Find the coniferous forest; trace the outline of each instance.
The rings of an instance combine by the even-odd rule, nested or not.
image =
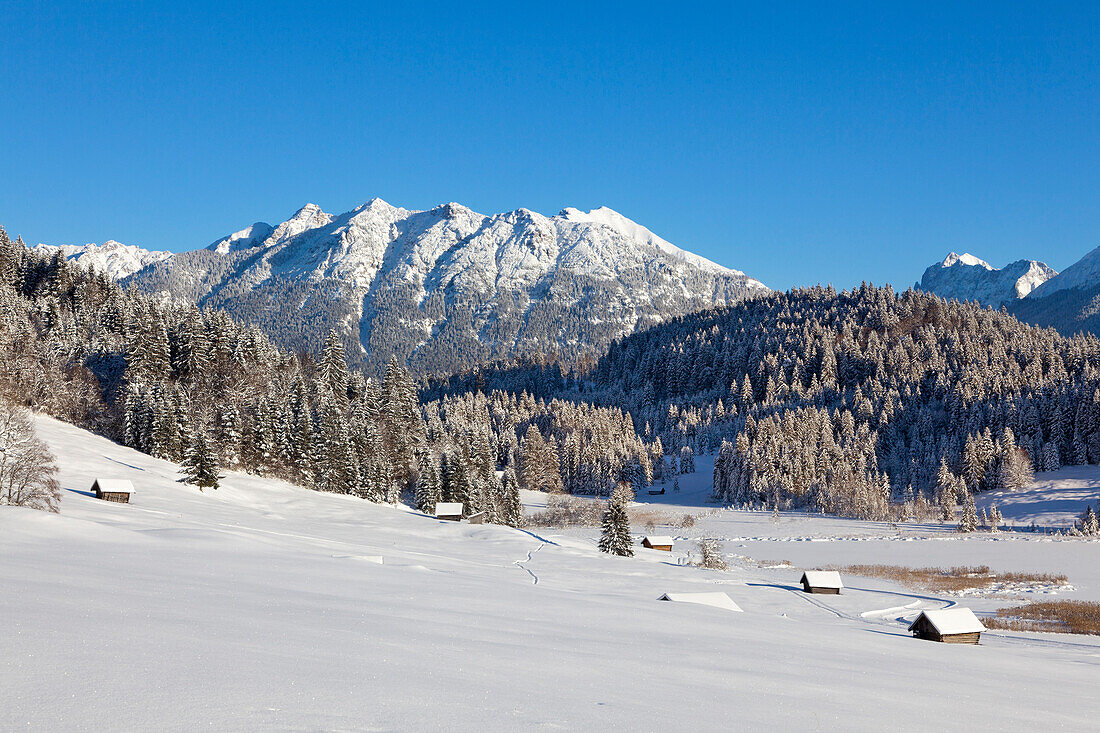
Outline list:
[[[1024,325],[1005,313],[917,292],[865,285],[847,293],[821,287],[777,293],[730,307],[677,318],[617,342],[590,372],[564,374],[555,366],[508,366],[460,375],[433,386],[437,394],[473,389],[525,391],[548,398],[584,400],[627,408],[644,439],[658,441],[667,455],[715,454],[714,495],[720,503],[799,507],[866,519],[932,514],[966,504],[968,495],[989,489],[1019,487],[1030,481],[1032,470],[1051,470],[1067,464],[1100,463],[1100,341],[1091,335],[1065,338],[1053,330]]]
[[[637,490],[673,472],[692,470],[695,454],[714,454],[714,500],[725,504],[799,508],[864,518],[951,515],[977,491],[1024,486],[1034,471],[1100,461],[1100,341],[1091,336],[1064,337],[1052,330],[1023,325],[1007,314],[918,292],[865,285],[847,293],[819,287],[776,294],[668,321],[618,341],[592,366],[565,374],[556,364],[490,366],[424,386],[394,359],[378,381],[348,367],[341,339],[332,332],[318,354],[283,352],[255,328],[240,324],[225,314],[125,290],[105,277],[73,266],[60,255],[39,255],[0,232],[0,353],[4,376],[0,389],[7,398],[95,430],[149,454],[183,463],[186,471],[215,487],[218,467],[275,476],[315,489],[388,502],[404,500],[429,513],[437,501],[462,501],[468,513],[484,511],[489,521],[520,524],[519,488],[605,497],[624,481]]]
[[[466,513],[485,512],[488,520],[516,525],[522,522],[519,487],[598,494],[625,477],[642,486],[651,480],[655,448],[635,435],[629,416],[619,410],[496,395],[471,394],[422,405],[417,384],[403,366],[392,360],[380,381],[348,368],[340,339],[332,332],[318,355],[282,352],[255,328],[241,325],[219,310],[205,311],[125,290],[102,275],[71,265],[60,253],[48,256],[34,252],[0,232],[0,396],[107,435],[139,451],[181,463],[195,485],[216,487],[219,467],[282,478],[317,490],[356,495],[372,501],[408,501],[428,513],[437,501],[463,501]]]

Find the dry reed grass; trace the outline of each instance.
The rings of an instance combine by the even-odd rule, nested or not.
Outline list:
[[[1038,631],[1094,635],[1100,635],[1100,603],[1087,601],[1071,600],[1037,602],[1022,606],[997,609],[996,617],[983,619],[983,623],[989,628],[1023,631]]]
[[[930,567],[918,568],[884,565],[851,565],[834,569],[846,574],[890,580],[906,586],[923,590],[956,593],[972,590],[988,590],[999,584],[1030,584],[1063,585],[1067,582],[1067,576],[1059,574],[1015,572],[996,573],[987,566],[961,566],[949,568]]]

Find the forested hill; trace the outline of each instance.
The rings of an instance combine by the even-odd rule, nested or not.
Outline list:
[[[526,390],[539,396],[558,395],[627,407],[644,433],[658,435],[669,452],[686,445],[695,451],[717,452],[715,479],[716,498],[733,503],[765,501],[866,517],[889,516],[895,502],[913,499],[906,512],[930,502],[964,502],[972,492],[1022,483],[1032,467],[1045,469],[1068,463],[1100,462],[1100,341],[1090,335],[1066,339],[1053,330],[1028,326],[1003,313],[910,290],[898,296],[891,288],[864,286],[847,293],[821,287],[774,294],[728,307],[677,318],[617,342],[583,380],[563,378],[555,367],[485,371],[452,380],[446,389]]]
[[[485,511],[488,521],[518,524],[522,521],[518,487],[607,492],[621,477],[646,484],[661,453],[655,444],[637,437],[630,419],[622,410],[514,399],[454,398],[426,406],[417,401],[416,384],[402,365],[392,361],[380,382],[348,367],[339,337],[331,332],[317,355],[288,353],[274,346],[256,327],[239,324],[223,312],[169,303],[122,288],[103,274],[70,264],[62,251],[42,254],[10,240],[0,227],[0,410],[7,402],[34,408],[105,435],[140,451],[177,462],[208,461],[238,470],[281,477],[309,488],[391,503],[402,498],[429,512],[437,501],[461,501],[467,513]]]

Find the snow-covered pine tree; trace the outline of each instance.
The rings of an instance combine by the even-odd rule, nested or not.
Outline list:
[[[464,515],[468,515],[471,510],[471,503],[473,499],[473,490],[468,462],[464,454],[465,450],[460,448],[445,457],[443,472],[443,488],[444,500],[448,502],[461,502],[464,507]]]
[[[1058,448],[1056,443],[1052,441],[1048,441],[1043,445],[1042,454],[1042,471],[1054,471],[1060,469],[1062,464],[1060,459]]]
[[[216,452],[212,446],[210,440],[204,431],[200,430],[190,436],[180,472],[186,482],[197,486],[201,491],[205,488],[218,489],[220,478]]]
[[[694,473],[695,469],[694,458],[694,454],[692,450],[689,446],[683,446],[680,451],[679,473],[684,474]]]
[[[989,526],[991,532],[997,532],[1003,521],[1003,518],[997,506],[995,504],[990,507],[988,518],[989,516]]]
[[[963,482],[953,474],[947,464],[946,458],[942,458],[940,464],[936,484],[936,502],[940,509],[940,515],[941,521],[950,521],[954,519],[955,513],[958,487]]]
[[[401,491],[411,487],[417,470],[416,453],[425,448],[427,442],[426,427],[422,417],[415,383],[406,368],[393,358],[389,363],[383,379],[380,400],[381,433],[382,443],[393,479],[391,485],[387,487],[387,501],[396,501]]]
[[[518,528],[524,526],[524,514],[520,497],[518,481],[513,467],[510,465],[505,467],[501,485],[501,516],[500,521],[505,525]]]
[[[976,531],[978,528],[978,517],[973,493],[967,491],[964,500],[962,513],[957,528],[959,532],[967,533]]]
[[[335,329],[331,329],[326,337],[320,361],[318,365],[320,379],[328,388],[339,404],[346,406],[347,401],[348,373],[343,345]]]
[[[633,540],[630,530],[629,518],[627,512],[627,504],[629,493],[629,486],[621,483],[612,494],[608,501],[603,518],[601,536],[598,545],[600,551],[611,554],[629,557],[633,556]]]
[[[434,459],[428,451],[422,451],[418,456],[419,475],[417,479],[415,491],[415,504],[417,509],[425,514],[434,515],[436,503],[442,501],[442,488],[438,472],[436,468]]]

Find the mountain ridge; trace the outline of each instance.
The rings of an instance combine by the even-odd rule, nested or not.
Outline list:
[[[996,308],[1010,304],[1028,295],[1058,273],[1044,263],[1036,260],[1020,260],[1010,263],[1002,268],[994,268],[988,262],[968,253],[958,254],[951,252],[944,260],[928,267],[919,282],[915,284],[916,288],[950,299],[963,301],[970,300]]]
[[[283,346],[312,350],[333,326],[342,334],[352,359],[377,365],[395,357],[422,372],[440,373],[460,370],[488,360],[553,357],[573,364],[598,355],[611,341],[644,326],[701,309],[729,304],[770,291],[761,282],[669,243],[641,225],[604,206],[587,212],[569,207],[550,217],[524,208],[486,216],[453,201],[424,211],[403,209],[375,197],[348,212],[334,215],[309,202],[280,224],[255,223],[195,250],[165,257],[121,278],[126,286],[228,310],[233,315],[256,323]]]

